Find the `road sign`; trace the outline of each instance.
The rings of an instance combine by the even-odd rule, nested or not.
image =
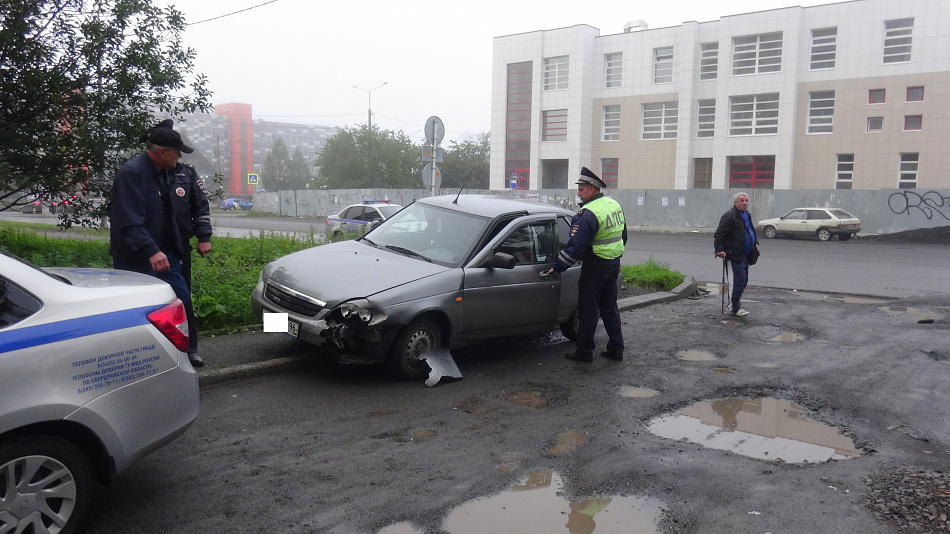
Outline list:
[[[255,173],[248,173],[247,178],[247,183],[250,185],[255,185],[259,183],[259,175]]]
[[[440,118],[436,116],[432,116],[427,119],[424,128],[425,135],[428,142],[438,144],[443,140],[445,132],[444,126]]]
[[[424,146],[422,149],[422,161],[433,161],[433,152],[431,146]],[[444,162],[444,149],[440,147],[436,149],[434,161],[439,162]]]
[[[424,189],[437,189],[441,187],[441,172],[438,166],[432,163],[427,163],[422,172],[422,178]],[[433,167],[435,172],[433,178]]]

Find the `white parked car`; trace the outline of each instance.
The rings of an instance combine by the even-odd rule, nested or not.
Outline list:
[[[184,308],[168,284],[151,276],[118,270],[67,268],[39,269],[0,251],[0,532],[68,533],[78,531],[97,482],[107,485],[134,462],[180,435],[198,416],[199,395],[197,374],[187,358],[188,331]]]
[[[762,220],[755,225],[757,233],[771,239],[781,235],[816,236],[821,241],[828,241],[833,235],[837,235],[840,241],[845,241],[861,231],[860,222],[858,218],[839,208],[797,208],[778,218]]]
[[[348,206],[336,214],[327,217],[325,233],[327,237],[338,237],[346,233],[365,233],[376,225],[390,217],[402,209],[401,205],[393,204],[388,201],[370,200]]]

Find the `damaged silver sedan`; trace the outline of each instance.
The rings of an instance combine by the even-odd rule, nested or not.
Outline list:
[[[421,379],[430,369],[422,356],[431,349],[450,348],[481,339],[551,332],[559,326],[568,339],[575,338],[578,264],[559,276],[546,275],[562,245],[568,241],[572,212],[558,207],[526,200],[478,195],[452,195],[419,199],[356,240],[318,246],[277,259],[264,267],[252,296],[252,307],[259,318],[266,313],[288,313],[288,334],[325,349],[341,361],[353,363],[385,363],[396,376]]]

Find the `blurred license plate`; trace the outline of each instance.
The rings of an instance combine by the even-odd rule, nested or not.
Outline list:
[[[288,323],[288,329],[287,333],[293,337],[298,337],[300,324],[294,321],[290,320]]]

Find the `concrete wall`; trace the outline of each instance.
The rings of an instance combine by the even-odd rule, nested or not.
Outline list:
[[[780,216],[796,207],[834,207],[843,209],[860,218],[863,234],[884,234],[916,229],[950,225],[950,190],[893,189],[879,190],[774,190],[755,189],[746,191],[750,196],[750,209],[755,221]],[[732,197],[738,190],[691,189],[687,190],[621,189],[607,192],[624,207],[628,227],[656,227],[664,230],[681,231],[704,230],[716,227],[722,214],[732,206]],[[357,189],[353,190],[310,190],[255,193],[253,200],[257,211],[287,216],[321,218],[338,212],[348,205],[365,200],[378,199],[389,200],[396,204],[406,205],[418,198],[429,196],[430,192],[420,189]],[[577,208],[574,190],[549,190],[533,191],[511,190],[496,191],[484,190],[464,190],[465,194],[484,194],[535,199],[573,209]],[[457,194],[459,190],[437,190],[437,194]]]

